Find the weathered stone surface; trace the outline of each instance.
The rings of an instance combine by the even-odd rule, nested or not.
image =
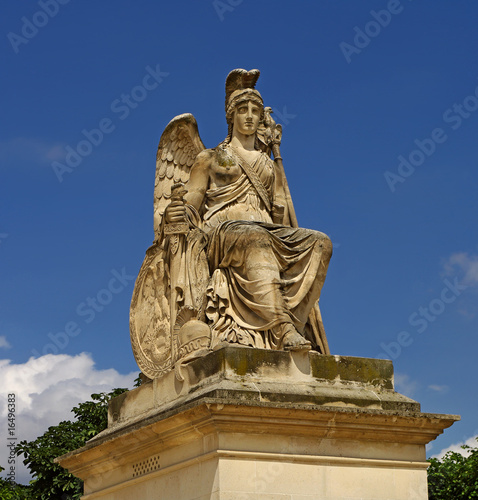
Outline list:
[[[388,361],[330,355],[318,305],[332,250],[330,239],[322,233],[298,227],[280,155],[281,127],[276,125],[255,87],[259,71],[233,70],[226,80],[226,117],[229,127],[227,138],[215,148],[206,150],[200,139],[195,118],[184,114],[173,119],[162,134],[157,154],[154,213],[156,239],[148,251],[137,280],[131,305],[130,326],[133,352],[145,376],[143,386],[115,398],[109,405],[108,428],[79,449],[56,459],[59,463],[85,482],[85,499],[118,500],[143,499],[194,500],[364,500],[426,500],[427,493],[425,445],[458,420],[458,416],[421,413],[419,403],[394,391],[392,362]]]
[[[183,367],[183,382],[178,381],[173,373],[122,395],[111,402],[108,429],[87,443],[86,447],[59,458],[60,464],[85,481],[85,499],[119,500],[164,498],[178,500],[221,499],[279,499],[298,500],[323,498],[328,499],[427,499],[425,445],[460,417],[456,416],[420,413],[418,403],[395,392],[393,388],[393,370],[391,361],[335,356],[324,356],[311,352],[286,352],[226,346]]]
[[[420,404],[393,391],[393,366],[391,361],[384,360],[322,355],[312,351],[291,352],[228,346],[216,350],[199,359],[194,360],[181,368],[182,383],[172,372],[148,384],[123,394],[111,402],[109,412],[109,423],[112,428],[130,421],[142,419],[148,415],[170,409],[180,404],[191,402],[203,397],[212,398],[216,400],[283,404],[288,405],[321,405],[339,407],[364,408],[416,412],[420,410]]]
[[[267,349],[313,350],[330,355],[318,303],[332,253],[332,242],[321,232],[298,227],[279,148],[283,129],[273,121],[271,107],[265,107],[261,94],[254,88],[260,71],[236,69],[226,79],[226,119],[229,127],[227,138],[214,148],[206,150],[200,138],[195,118],[189,114],[178,115],[168,124],[161,137],[157,151],[154,202],[154,243],[148,250],[136,282],[130,311],[130,327],[133,352],[140,368],[151,380],[160,377],[174,369],[177,362],[201,356],[221,342]]]

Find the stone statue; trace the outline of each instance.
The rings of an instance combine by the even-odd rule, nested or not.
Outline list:
[[[155,241],[148,250],[135,285],[131,307],[130,326],[133,350],[139,366],[148,378],[158,378],[174,368],[181,379],[180,366],[224,343],[271,349],[298,350],[314,349],[324,354],[330,354],[322,323],[318,302],[332,252],[331,240],[323,233],[298,227],[280,155],[281,127],[271,118],[271,108],[264,108],[263,99],[255,88],[260,72],[235,69],[226,79],[226,118],[229,130],[226,139],[213,149],[206,149],[199,136],[196,120],[190,113],[177,116],[168,124],[161,137],[157,151],[154,202]]]

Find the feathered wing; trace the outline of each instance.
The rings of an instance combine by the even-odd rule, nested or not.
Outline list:
[[[166,206],[169,204],[171,195],[171,186],[179,182],[188,183],[191,168],[196,157],[205,147],[200,138],[197,123],[192,114],[187,113],[175,117],[166,127],[161,137],[158,147],[156,159],[156,171],[154,195],[154,223],[155,233],[157,237]]]
[[[153,379],[163,375],[171,370],[175,361],[174,342],[172,338],[169,277],[167,274],[168,258],[164,251],[159,232],[164,211],[170,201],[172,185],[178,182],[187,183],[192,166],[198,153],[205,148],[200,138],[196,121],[192,114],[184,114],[176,117],[167,125],[160,139],[156,159],[156,172],[154,194],[154,215],[155,243],[148,250],[135,284],[130,313],[130,329],[133,352],[138,365],[146,376]]]

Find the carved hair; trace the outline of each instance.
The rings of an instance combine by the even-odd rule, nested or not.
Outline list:
[[[242,89],[234,92],[230,97],[226,111],[226,120],[228,125],[233,123],[233,118],[234,112],[238,105],[244,102],[251,101],[253,102],[261,108],[261,120],[263,119],[264,109],[263,100],[260,94],[257,90],[253,89]]]

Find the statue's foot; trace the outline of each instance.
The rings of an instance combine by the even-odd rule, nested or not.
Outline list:
[[[312,346],[310,342],[305,339],[292,325],[286,325],[285,328],[286,331],[283,338],[283,346],[284,350],[296,351],[303,350],[310,350]]]

